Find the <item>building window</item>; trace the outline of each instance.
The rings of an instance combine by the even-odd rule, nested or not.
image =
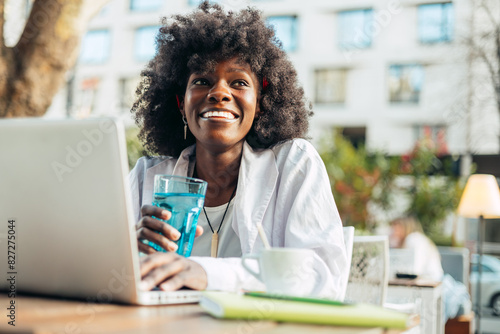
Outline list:
[[[362,49],[371,47],[373,34],[372,28],[373,22],[373,9],[365,9],[363,10],[356,10],[342,11],[338,13],[338,29],[339,47],[342,49]]]
[[[134,47],[134,51],[135,59],[140,62],[147,61],[154,57],[156,50],[156,43],[155,39],[159,30],[160,26],[148,26],[136,29],[135,34]]]
[[[439,4],[430,4],[420,5],[418,8],[418,33],[420,42],[425,43],[431,43],[448,42],[453,39],[453,32],[454,22],[453,7],[452,3],[443,3]]]
[[[275,37],[281,42],[281,46],[284,51],[289,52],[294,52],[297,48],[297,17],[293,16],[271,16],[266,19],[267,25],[272,26],[275,32]]]
[[[425,146],[434,149],[440,155],[444,155],[449,154],[447,143],[446,132],[446,126],[442,125],[413,125],[414,133],[414,138],[416,143],[420,143]]]
[[[366,127],[346,127],[342,129],[342,136],[346,139],[350,141],[353,146],[357,149],[365,146],[366,140]]]
[[[120,106],[123,110],[128,112],[131,108],[137,97],[136,91],[140,81],[140,77],[134,77],[132,78],[124,78],[120,79],[119,85],[120,93]]]
[[[108,30],[93,30],[87,32],[83,38],[81,51],[79,61],[86,64],[101,64],[107,61],[109,57],[110,43],[110,34]]]
[[[415,64],[413,65],[391,65],[389,68],[389,81],[388,79],[389,86],[390,102],[418,103],[424,79],[424,70],[422,65]]]
[[[152,11],[156,10],[161,9],[164,0],[130,0],[130,9],[133,11]]]
[[[346,69],[319,69],[315,71],[315,103],[345,103],[346,87]]]

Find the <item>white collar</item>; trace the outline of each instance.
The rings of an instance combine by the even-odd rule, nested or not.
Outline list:
[[[262,222],[270,201],[275,190],[279,172],[277,168],[275,155],[272,149],[263,149],[255,150],[245,141],[243,148],[241,164],[239,169],[238,190],[234,199],[234,209],[232,225],[233,229],[240,239],[243,254],[244,253],[252,252],[258,233],[256,225]],[[195,162],[195,145],[191,145],[182,151],[176,163],[172,172],[173,175],[187,176],[194,166]],[[155,174],[165,173],[165,165],[168,159],[158,164],[147,169],[144,183],[143,194],[152,194]]]

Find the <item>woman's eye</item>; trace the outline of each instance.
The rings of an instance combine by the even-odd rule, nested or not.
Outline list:
[[[195,79],[193,82],[194,85],[207,85],[208,83],[209,82],[205,79]]]
[[[236,80],[233,84],[236,86],[248,86],[248,83],[244,80]]]

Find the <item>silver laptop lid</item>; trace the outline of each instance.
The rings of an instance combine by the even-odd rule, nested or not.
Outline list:
[[[119,121],[109,119],[63,120],[26,119],[0,121],[0,221],[1,277],[13,276],[16,291],[82,298],[86,300],[132,302],[137,301],[136,284],[139,279],[137,244],[133,223],[128,223],[133,216],[129,202],[128,169],[123,126]],[[12,281],[1,279],[0,288],[9,291],[12,287]],[[7,254],[15,256],[10,258],[12,266],[7,265]],[[7,240],[10,235],[15,235],[15,240]]]

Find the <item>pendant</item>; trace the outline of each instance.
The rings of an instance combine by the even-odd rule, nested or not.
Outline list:
[[[211,257],[217,258],[218,244],[218,233],[216,232],[214,232],[212,236],[211,249]]]

